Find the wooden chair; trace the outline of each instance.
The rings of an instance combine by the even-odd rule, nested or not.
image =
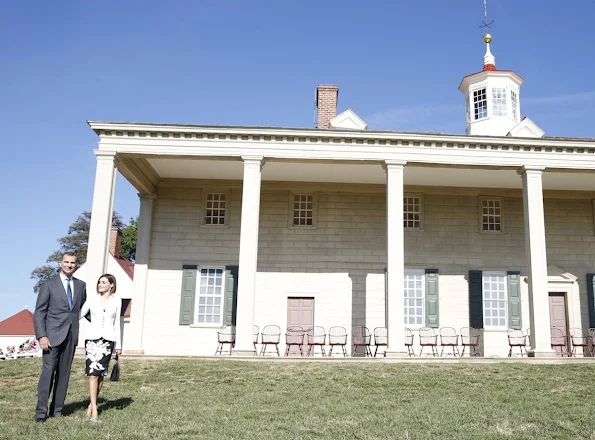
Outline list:
[[[415,353],[413,347],[414,336],[413,333],[410,328],[406,327],[405,328],[405,345],[407,348],[409,357],[415,357]]]
[[[371,344],[371,336],[370,332],[368,328],[363,326],[357,326],[353,328],[352,335],[352,356],[355,356],[357,353],[357,347],[364,346],[364,352],[366,357],[368,356],[372,357],[372,354],[370,346]]]
[[[434,328],[424,327],[419,330],[420,347],[420,357],[422,356],[424,347],[430,347],[432,354],[434,357],[438,356],[437,345],[437,336]]]
[[[586,355],[589,350],[589,338],[585,334],[581,328],[571,328],[569,332],[570,332],[571,343],[572,347],[571,355],[576,357],[576,351],[577,347],[583,347],[583,355]]]
[[[440,356],[443,356],[445,347],[449,347],[452,348],[452,353],[453,357],[460,356],[458,348],[458,341],[459,337],[455,329],[451,327],[444,327],[439,330],[441,350]],[[447,355],[449,354],[447,351]]]
[[[387,347],[388,347],[388,341],[387,328],[385,327],[378,327],[374,329],[374,342],[375,348],[374,357],[376,357],[378,350],[378,348],[382,346]]]
[[[507,335],[509,347],[508,357],[512,357],[513,350],[516,346],[519,349],[521,356],[527,355],[526,344],[526,337],[521,329],[507,329]]]
[[[570,357],[570,353],[568,350],[568,340],[562,329],[555,327],[551,327],[551,346],[556,352],[556,354],[560,354],[563,358],[565,354],[566,356]]]
[[[220,354],[221,356],[224,345],[229,345],[229,353],[231,356],[231,351],[235,343],[235,326],[231,325],[225,325],[221,327],[217,333],[218,337],[218,346],[215,355]]]
[[[461,353],[461,357],[463,357],[465,353],[466,348],[469,347],[469,356],[480,356],[481,354],[479,349],[480,339],[481,334],[479,330],[471,327],[464,327],[460,329],[461,340],[461,344],[463,348]]]
[[[334,326],[329,329],[328,338],[329,336],[329,347],[330,345],[329,353],[329,357],[332,357],[332,351],[335,346],[340,346],[342,350],[344,357],[347,357],[346,347],[347,339],[347,333],[345,328],[340,326]]]
[[[307,333],[308,356],[312,355],[314,358],[315,354],[315,348],[316,346],[320,347],[320,350],[323,357],[325,356],[326,334],[324,327],[319,326],[315,326]]]
[[[261,333],[261,355],[264,356],[269,345],[273,345],[275,348],[278,356],[280,356],[278,345],[280,342],[280,337],[281,333],[280,331],[280,327],[276,325],[266,325]]]
[[[300,326],[291,326],[287,328],[285,336],[286,336],[286,345],[285,356],[289,356],[290,351],[292,346],[297,346],[299,349],[300,356],[303,356],[303,352],[304,338],[305,333],[304,329]]]

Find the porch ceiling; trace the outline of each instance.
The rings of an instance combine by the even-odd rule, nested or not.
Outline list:
[[[380,164],[344,164],[311,162],[307,163],[267,161],[262,170],[262,181],[328,182],[334,183],[384,184],[386,181],[385,172]],[[405,185],[426,186],[504,188],[517,189],[522,188],[522,180],[514,169],[496,170],[473,168],[411,166],[405,166],[404,181]],[[147,160],[160,178],[209,179],[241,180],[243,175],[243,165],[242,161],[194,159],[161,159],[151,158]],[[568,190],[595,191],[595,176],[591,173],[567,173],[545,170],[543,181],[544,190]]]

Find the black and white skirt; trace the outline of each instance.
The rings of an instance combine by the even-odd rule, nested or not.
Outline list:
[[[85,371],[87,376],[106,376],[108,372],[109,363],[114,351],[115,342],[106,340],[102,338],[94,340],[85,340],[86,358],[86,367]]]

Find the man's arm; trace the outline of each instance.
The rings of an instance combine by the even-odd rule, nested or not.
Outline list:
[[[34,326],[36,337],[39,342],[42,349],[46,351],[49,346],[51,346],[46,333],[46,324],[47,312],[50,300],[50,295],[49,284],[46,280],[42,285],[37,297],[34,315]]]

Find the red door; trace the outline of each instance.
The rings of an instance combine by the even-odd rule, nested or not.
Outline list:
[[[565,294],[563,293],[549,292],[550,323],[551,327],[560,329],[565,337],[567,350],[568,348],[568,329],[566,315],[567,317]],[[555,347],[557,356],[562,354],[562,347]]]
[[[287,327],[298,326],[302,327],[306,333],[307,332],[314,327],[314,298],[290,297],[288,299],[288,304]],[[289,354],[300,354],[299,348],[297,346],[293,346],[290,350]],[[302,349],[305,356],[307,349],[307,335],[304,339],[304,345]]]

